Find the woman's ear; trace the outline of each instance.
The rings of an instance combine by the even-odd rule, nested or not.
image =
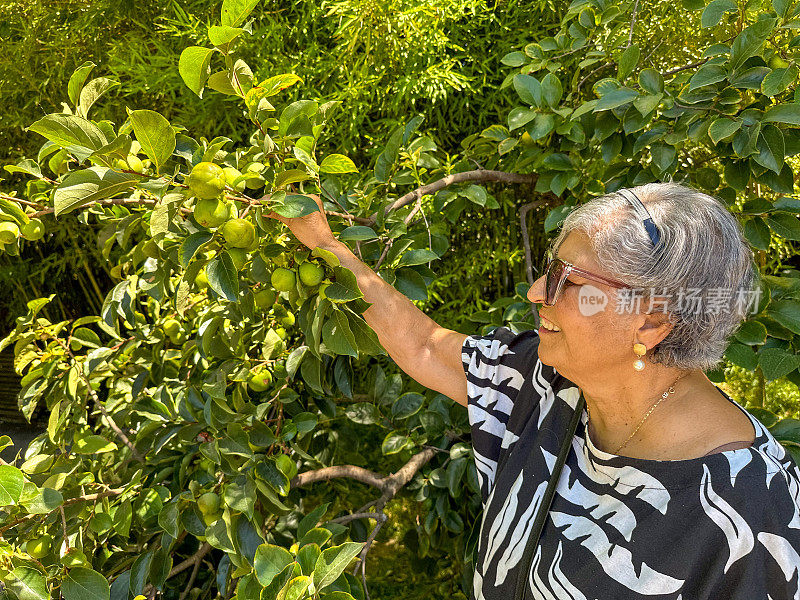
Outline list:
[[[662,341],[673,329],[674,324],[668,313],[658,311],[641,315],[642,319],[639,327],[636,332],[638,341],[644,344],[649,348],[652,348]]]

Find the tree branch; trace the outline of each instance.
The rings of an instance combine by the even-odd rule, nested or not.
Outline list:
[[[470,171],[452,174],[434,182],[420,187],[402,196],[386,207],[381,209],[387,214],[420,199],[424,196],[432,194],[451,185],[469,181],[515,183],[534,183],[538,177],[534,174],[520,174],[491,170],[478,169]],[[369,217],[370,224],[376,224],[378,216],[378,212]]]
[[[533,285],[535,279],[533,275],[532,255],[530,243],[530,238],[527,223],[527,215],[529,211],[541,205],[544,202],[540,200],[525,204],[519,211],[526,266],[526,275],[529,285]]]
[[[710,57],[705,58],[705,59],[686,65],[672,69],[663,73],[663,77],[667,77],[686,70],[703,65],[708,61]]]
[[[639,0],[635,0],[634,2],[630,27],[627,46],[626,45],[626,49],[632,45],[633,34]]]
[[[338,465],[301,473],[291,480],[291,488],[300,487],[319,481],[326,481],[337,478],[349,478],[357,480],[382,490],[385,488],[384,478],[380,475],[376,473],[360,467],[352,465]]]

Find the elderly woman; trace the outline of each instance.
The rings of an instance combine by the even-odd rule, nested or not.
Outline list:
[[[484,507],[474,585],[475,598],[506,600],[519,598],[588,600],[656,598],[673,599],[800,600],[800,471],[764,426],[706,378],[703,371],[719,363],[727,342],[748,310],[754,275],[751,253],[734,218],[720,203],[706,195],[675,184],[651,184],[598,198],[576,208],[565,221],[544,274],[532,286],[527,297],[539,307],[540,329],[516,335],[503,327],[484,337],[468,336],[440,327],[367,267],[332,236],[322,213],[284,221],[305,245],[326,247],[354,272],[371,307],[363,314],[392,358],[415,380],[467,406]],[[545,493],[553,478],[552,500]]]

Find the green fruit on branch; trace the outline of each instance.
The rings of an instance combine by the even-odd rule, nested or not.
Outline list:
[[[0,243],[9,244],[15,241],[20,234],[20,230],[16,223],[9,221],[0,221]]]
[[[256,304],[259,308],[265,309],[269,308],[274,305],[277,298],[277,295],[275,291],[271,289],[262,289],[254,293],[254,300]]]
[[[290,327],[294,325],[296,320],[294,314],[288,311],[283,317],[279,318],[279,321],[282,326],[286,328]]]
[[[267,369],[263,367],[257,367],[251,370],[249,379],[248,380],[248,386],[251,391],[258,392],[262,392],[269,388],[269,387],[272,382],[272,375]]]
[[[242,180],[234,185],[235,180],[243,174],[237,169],[232,167],[224,167],[223,170],[225,177],[226,183],[237,191],[242,193],[246,187],[246,180]]]
[[[324,279],[324,269],[318,264],[311,262],[304,262],[298,267],[299,278],[304,285],[312,287],[318,285]]]
[[[205,526],[209,526],[219,520],[223,513],[219,512],[217,513],[211,513],[202,515]]]
[[[196,165],[185,181],[195,196],[200,199],[210,199],[218,197],[224,190],[226,184],[224,171],[221,167],[211,162],[201,162]]]
[[[200,199],[196,204],[193,212],[195,220],[202,226],[211,228],[217,227],[227,221],[230,217],[230,206],[226,203],[216,198],[210,199]]]
[[[134,154],[129,154],[127,157],[127,164],[131,170],[141,174],[144,170],[145,166],[140,158]]]
[[[199,497],[197,501],[198,507],[202,514],[206,515],[211,514],[215,514],[219,512],[221,503],[219,495],[213,492],[206,492]]]
[[[244,219],[239,218],[235,218],[226,222],[221,228],[223,236],[228,246],[236,248],[248,248],[254,243],[256,236],[255,228],[252,223]]]
[[[50,535],[45,535],[38,538],[34,538],[27,541],[25,547],[25,551],[34,558],[39,559],[43,558],[49,554],[51,550],[52,539]]]
[[[274,288],[279,291],[283,291],[287,292],[295,288],[296,284],[296,276],[293,271],[283,267],[279,267],[272,272],[271,279],[271,283]]]
[[[180,322],[174,319],[167,319],[163,325],[163,329],[166,335],[171,338],[175,338],[177,336],[181,333],[181,326]]]
[[[227,250],[237,271],[241,270],[247,262],[248,258],[247,252],[241,248],[234,247]]]
[[[41,239],[44,235],[45,231],[43,222],[39,218],[34,218],[20,228],[21,234],[25,239],[33,241]]]
[[[84,552],[77,548],[71,548],[61,559],[61,564],[66,567],[70,568],[87,566],[88,562],[84,553]]]

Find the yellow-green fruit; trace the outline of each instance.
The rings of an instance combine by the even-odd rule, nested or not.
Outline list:
[[[138,173],[142,173],[145,167],[143,163],[139,157],[133,154],[129,154],[126,161],[131,170]]]
[[[211,513],[202,515],[205,526],[209,526],[219,520],[222,515],[218,512],[219,513]]]
[[[50,553],[52,540],[51,536],[45,535],[41,537],[32,539],[26,542],[25,551],[34,558],[40,559],[46,556]]]
[[[235,218],[226,222],[222,227],[222,233],[227,245],[236,248],[247,248],[252,245],[255,240],[255,228],[253,224],[244,219],[239,218]]]
[[[0,221],[0,242],[7,244],[13,243],[20,234],[20,230],[16,223],[9,221]]]
[[[272,374],[265,368],[261,367],[252,370],[248,382],[248,386],[251,391],[258,392],[262,392],[269,388],[272,381]]]
[[[280,324],[284,327],[290,327],[294,325],[296,320],[294,314],[288,311],[285,316],[281,317],[279,320]]]
[[[271,276],[271,283],[274,288],[279,291],[288,291],[292,289],[296,286],[296,276],[294,272],[285,268],[281,267],[274,270]]]
[[[186,181],[187,184],[196,197],[202,199],[208,199],[215,198],[221,194],[226,186],[224,170],[219,166],[211,162],[201,162],[195,166]]]
[[[85,554],[79,549],[75,548],[71,548],[67,554],[61,558],[61,565],[68,567],[80,567],[88,564]]]
[[[35,218],[22,226],[20,230],[23,237],[32,241],[41,239],[44,235],[45,231],[43,222],[39,219]]]
[[[242,192],[246,187],[246,181],[242,180],[234,185],[235,180],[243,174],[235,168],[231,167],[224,167],[223,170],[225,177],[226,183],[237,191]]]
[[[163,327],[165,334],[171,338],[175,338],[177,336],[181,333],[181,327],[180,322],[174,319],[168,319],[164,322]]]
[[[204,515],[211,514],[216,514],[220,508],[220,499],[219,495],[213,492],[206,492],[198,498],[197,504],[199,509]]]
[[[315,286],[319,284],[324,277],[324,269],[318,264],[310,262],[304,262],[299,266],[298,271],[301,282],[305,285],[310,286]]]
[[[116,159],[113,163],[114,168],[119,171],[126,171],[130,168],[126,161],[122,159]]]
[[[203,289],[207,289],[209,284],[206,271],[203,268],[196,276],[194,281],[198,288]]]
[[[244,249],[235,247],[228,249],[228,253],[230,256],[237,271],[242,269],[247,261],[247,253]]]
[[[277,295],[275,291],[271,289],[261,289],[254,294],[254,300],[257,306],[263,309],[273,306],[277,298]]]
[[[205,227],[217,227],[228,220],[230,216],[230,206],[224,202],[215,198],[210,199],[200,199],[196,204],[193,212],[195,220],[201,225]]]

